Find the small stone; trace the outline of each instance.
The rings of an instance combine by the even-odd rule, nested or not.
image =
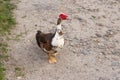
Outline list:
[[[69,39],[69,41],[72,41],[72,39]]]
[[[37,24],[34,25],[37,26]]]
[[[22,79],[22,77],[18,76],[20,77],[17,77],[18,80]]]
[[[107,32],[106,30],[106,34],[104,36],[108,37],[112,37],[115,33],[116,32],[112,30],[108,30]]]
[[[120,63],[117,61],[115,61],[111,63],[111,66],[120,66]]]
[[[112,51],[112,54],[115,55],[120,55],[120,49],[114,49],[116,50]]]
[[[99,26],[105,26],[101,23],[95,23]]]
[[[101,62],[103,60],[101,59],[97,59]]]
[[[98,43],[98,44],[97,48],[102,49],[106,49],[106,46],[102,43]]]
[[[98,53],[101,55],[103,55],[103,53]]]
[[[93,15],[91,17],[94,19],[97,17]]]
[[[80,51],[82,52],[81,53],[85,55],[90,54],[89,50],[84,49]]]
[[[106,55],[105,52],[100,52],[104,55]]]
[[[76,53],[76,49],[73,49],[72,52],[75,53]]]
[[[95,35],[98,37],[102,37],[102,35],[97,33]]]
[[[99,69],[96,69],[96,71],[99,71]]]
[[[89,45],[88,44],[87,42],[83,42],[82,45],[83,46]]]
[[[83,65],[88,66],[87,62],[86,64]]]
[[[104,44],[102,43],[98,43],[99,46],[104,46]]]
[[[75,18],[78,19],[80,21],[84,20],[81,18]]]
[[[71,41],[70,46],[74,47],[74,42],[73,44]]]

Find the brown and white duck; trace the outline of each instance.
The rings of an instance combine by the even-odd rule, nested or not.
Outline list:
[[[64,20],[68,20],[68,16],[66,14],[62,13],[61,15],[60,13],[58,20],[57,19],[57,24],[55,32],[51,33],[44,33],[38,30],[36,34],[36,40],[38,45],[44,52],[48,54],[48,59],[49,63],[56,63],[57,61],[55,56],[58,54],[57,48],[62,48],[64,44],[64,39],[62,29],[61,22]]]

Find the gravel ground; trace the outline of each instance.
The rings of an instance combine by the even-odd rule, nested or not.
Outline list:
[[[19,2],[17,2],[17,8],[14,12],[14,15],[17,21],[17,26],[13,31],[12,29],[11,38],[15,38],[15,40],[10,39],[8,43],[9,45],[11,50],[9,52],[10,58],[8,62],[6,62],[6,74],[8,80],[120,80],[120,0],[19,0]],[[65,43],[64,48],[60,51],[60,55],[57,56],[58,62],[59,63],[53,64],[49,64],[48,62],[47,55],[38,47],[36,43],[35,36],[37,30],[40,30],[44,32],[52,32],[55,30],[57,18],[58,14],[62,12],[67,13],[72,20],[70,21],[64,21],[63,24]],[[15,70],[17,66],[18,67],[22,68],[21,69],[17,74]],[[23,74],[25,75],[20,75]]]

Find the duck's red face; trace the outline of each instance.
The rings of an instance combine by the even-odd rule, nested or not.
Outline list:
[[[63,20],[67,20],[68,18],[68,16],[66,14],[62,13],[59,15],[59,18]]]

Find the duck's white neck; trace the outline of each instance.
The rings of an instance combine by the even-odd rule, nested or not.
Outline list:
[[[54,46],[62,48],[64,44],[64,40],[62,30],[61,24],[60,24],[56,26],[56,29],[55,34],[52,40],[52,46]]]
[[[60,24],[56,26],[57,31],[58,30],[62,30],[61,24]]]
[[[63,34],[61,24],[60,24],[56,26],[55,36],[58,35],[58,36],[62,36]]]

